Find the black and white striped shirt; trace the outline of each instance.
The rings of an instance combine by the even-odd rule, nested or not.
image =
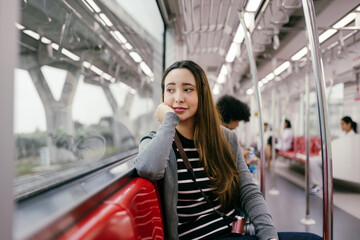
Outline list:
[[[216,213],[214,211],[204,198],[201,193],[197,185],[193,181],[190,173],[188,173],[183,161],[177,148],[175,142],[173,142],[173,148],[175,152],[177,160],[178,176],[178,196],[177,211],[179,222],[178,228],[179,238],[182,239],[213,239],[224,235],[230,231],[223,218]],[[216,196],[213,192],[214,188],[211,187],[211,183],[199,161],[199,155],[193,141],[185,138],[178,133],[182,145],[195,173],[197,182],[212,203],[212,206],[216,209],[220,209],[220,205]],[[230,210],[226,212],[226,216],[235,215],[235,209]]]

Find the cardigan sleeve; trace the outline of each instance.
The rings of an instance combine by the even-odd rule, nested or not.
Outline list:
[[[235,133],[228,130],[223,129],[224,135],[226,136],[234,154],[239,172],[240,190],[240,200],[241,206],[245,211],[254,225],[255,226],[256,236],[261,240],[267,240],[271,238],[278,239],[277,231],[273,224],[271,215],[268,209],[265,201],[256,184],[254,183],[253,178],[247,166],[240,147],[237,137]]]
[[[139,153],[134,162],[135,167],[139,176],[146,178],[150,180],[158,180],[162,178],[168,165],[169,157],[172,144],[175,133],[175,128],[179,121],[179,117],[175,113],[169,112],[165,114],[162,124],[157,132],[152,132],[148,135],[142,138],[139,147]]]

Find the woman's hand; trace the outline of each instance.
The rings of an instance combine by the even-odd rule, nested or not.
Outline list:
[[[163,120],[166,113],[169,112],[174,112],[174,110],[165,103],[164,102],[160,104],[159,104],[156,110],[156,111],[155,115],[157,119],[161,124]]]

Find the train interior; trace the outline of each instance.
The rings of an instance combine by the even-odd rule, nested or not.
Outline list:
[[[264,195],[278,231],[292,231],[311,232],[323,236],[325,223],[324,189],[307,197],[306,162],[315,159],[323,160],[319,105],[320,100],[309,42],[303,0],[140,0],[136,1],[116,0],[21,0],[10,3],[0,2],[0,32],[4,39],[0,46],[2,52],[0,68],[6,78],[0,90],[3,96],[1,136],[4,165],[0,170],[1,188],[5,190],[1,201],[1,231],[7,239],[164,239],[163,217],[157,183],[138,177],[133,164],[141,137],[160,126],[153,113],[161,100],[161,78],[163,70],[176,60],[189,59],[198,63],[206,72],[215,102],[223,95],[232,95],[244,102],[251,108],[250,122],[241,122],[235,131],[243,148],[258,147],[261,122],[268,122],[273,130],[281,129],[285,118],[291,121],[294,131],[293,148],[286,152],[279,152],[264,173]],[[326,125],[331,134],[333,190],[333,211],[331,215],[333,239],[350,240],[360,235],[360,139],[359,134],[343,140],[340,119],[348,115],[360,126],[360,4],[353,0],[312,0],[316,17],[316,36],[319,43],[325,91],[324,93],[328,116]],[[245,41],[248,36],[250,41],[252,56]],[[256,79],[252,70],[252,62],[256,64]],[[260,103],[255,95],[260,93]]]

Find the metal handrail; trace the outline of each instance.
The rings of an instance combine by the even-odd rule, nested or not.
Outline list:
[[[252,47],[251,39],[250,34],[246,26],[244,18],[244,11],[239,11],[238,14],[240,21],[240,23],[243,28],[245,35],[244,33],[244,38],[247,50],[250,66],[254,87],[254,91],[256,96],[258,111],[259,120],[260,142],[261,146],[260,153],[260,161],[261,165],[260,178],[260,185],[261,191],[265,199],[265,163],[264,140],[264,131],[262,115],[262,104],[261,99],[260,90],[258,86],[258,80],[257,69]]]
[[[306,201],[305,218],[301,218],[300,222],[305,225],[312,225],[316,223],[316,221],[310,217],[310,196],[309,192],[310,178],[310,174],[309,174],[311,170],[310,167],[310,144],[309,123],[309,72],[310,70],[308,66],[306,70],[305,81],[305,148],[306,152],[305,171],[305,197]]]
[[[302,0],[303,9],[305,18],[307,32],[309,40],[312,62],[314,73],[315,83],[318,102],[318,107],[320,127],[322,157],[323,173],[323,183],[324,187],[323,196],[323,230],[324,240],[333,240],[333,189],[332,166],[332,160],[330,140],[330,131],[327,122],[328,115],[325,91],[325,79],[322,59],[321,58],[318,36],[315,11],[313,1],[309,0]]]

